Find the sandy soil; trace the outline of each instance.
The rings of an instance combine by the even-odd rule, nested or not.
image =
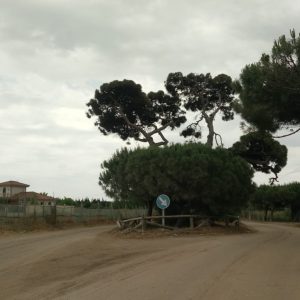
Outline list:
[[[90,228],[78,228],[63,231],[31,233],[0,237],[0,299],[108,299],[181,299],[231,299],[262,299],[267,300],[300,299],[300,228],[285,225],[250,223],[257,233],[224,235],[187,235],[140,239],[124,238],[111,233],[112,226],[102,226]]]

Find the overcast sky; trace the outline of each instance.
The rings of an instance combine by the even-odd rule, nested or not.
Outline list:
[[[213,76],[223,72],[237,79],[241,70],[247,64],[258,60],[262,52],[269,52],[275,39],[295,28],[296,32],[300,32],[300,5],[299,1],[249,0],[185,0],[45,0],[0,0],[0,7],[0,105],[0,181],[15,180],[30,184],[29,190],[74,198],[91,197],[100,198],[105,196],[98,184],[100,163],[111,156],[116,149],[126,145],[117,137],[101,135],[91,120],[85,117],[86,104],[102,83],[127,78],[140,83],[145,91],[162,89],[164,81],[170,72],[180,71],[186,74],[191,72],[202,73],[210,72]],[[280,174],[281,183],[300,180],[300,142],[299,135],[280,140],[289,148],[288,164]],[[240,137],[239,123],[238,119],[231,122],[217,122],[216,130],[222,134],[226,147],[230,145]],[[267,176],[255,176],[257,183],[267,183]],[[175,143],[178,139],[176,133],[167,133],[169,139]]]

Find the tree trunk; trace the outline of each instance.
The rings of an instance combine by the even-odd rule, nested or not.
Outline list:
[[[295,222],[299,222],[300,220],[300,209],[299,205],[291,205],[291,220]]]
[[[152,216],[153,208],[153,202],[154,201],[150,200],[149,199],[148,204],[147,216]]]
[[[274,208],[272,208],[270,212],[270,220],[272,223],[273,220]]]
[[[207,140],[206,145],[210,147],[211,149],[213,146],[214,131],[213,120],[213,119],[207,116],[205,117],[204,117],[207,124],[207,127],[209,132],[207,136]]]
[[[264,221],[267,221],[268,211],[268,207],[266,207],[264,211]]]

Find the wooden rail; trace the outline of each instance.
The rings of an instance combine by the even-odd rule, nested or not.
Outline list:
[[[229,223],[233,223],[238,230],[239,228],[240,220],[240,216],[234,216],[228,215],[220,217],[205,217],[202,215],[168,215],[166,216],[144,216],[138,217],[122,220],[118,220],[117,223],[118,227],[122,229],[129,228],[135,229],[142,228],[142,230],[146,229],[147,225],[155,226],[156,227],[160,227],[172,230],[176,229],[176,227],[166,226],[156,222],[152,222],[152,220],[155,220],[187,218],[189,219],[189,228],[194,228],[195,223],[195,219],[206,220],[213,219],[217,220],[221,220],[225,222],[226,226],[229,226]]]

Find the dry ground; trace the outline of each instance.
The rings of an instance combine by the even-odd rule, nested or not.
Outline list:
[[[0,237],[0,299],[101,299],[105,300],[114,299],[130,300],[139,299],[214,299],[228,299],[232,300],[249,299],[290,299],[300,299],[300,228],[286,225],[252,223],[251,226],[258,232],[249,234],[191,235],[163,236],[139,239],[123,237],[111,232],[112,226],[101,226],[90,228],[78,228],[54,232],[42,232],[10,235]]]

